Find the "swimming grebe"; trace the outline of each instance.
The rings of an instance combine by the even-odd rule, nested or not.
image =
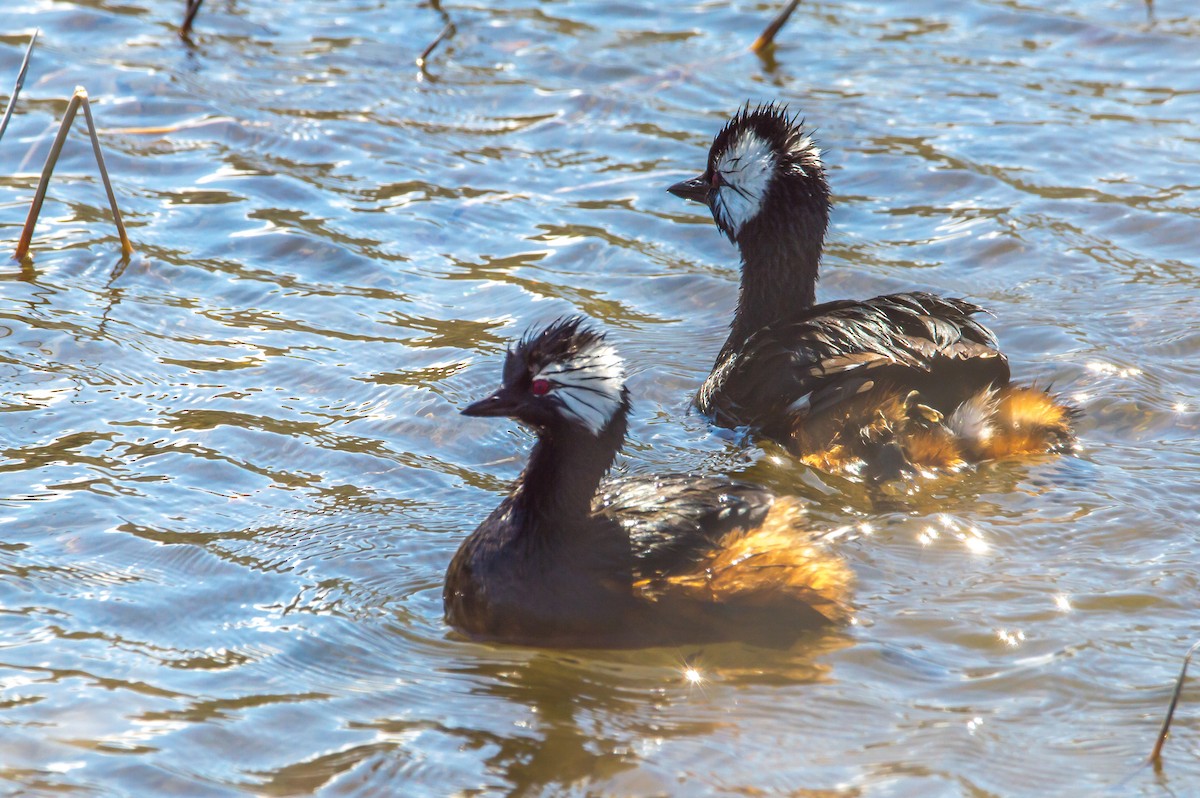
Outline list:
[[[741,290],[730,333],[695,401],[699,409],[723,427],[746,426],[784,444],[807,464],[829,471],[864,471],[873,478],[892,478],[906,473],[959,468],[965,464],[1016,455],[1060,451],[1070,445],[1072,409],[1042,390],[1011,385],[1008,363],[991,332],[971,317],[983,309],[967,301],[916,292],[815,304],[815,289],[830,208],[830,192],[818,146],[784,107],[772,104],[740,110],[714,138],[704,174],[669,187],[671,194],[707,204],[719,229],[739,248],[742,258]]]
[[[850,570],[817,535],[798,526],[803,509],[795,499],[777,498],[765,489],[716,477],[672,475],[601,482],[624,441],[630,409],[623,361],[604,337],[575,316],[529,332],[507,355],[500,389],[461,411],[468,416],[508,416],[531,428],[538,436],[527,465],[506,498],[461,545],[448,568],[443,596],[446,622],[471,638],[553,646],[630,647],[727,640],[762,641],[794,638],[800,631],[847,620]]]

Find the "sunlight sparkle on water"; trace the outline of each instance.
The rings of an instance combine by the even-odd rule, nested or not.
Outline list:
[[[824,539],[830,541],[834,541],[847,535],[853,532],[856,528],[852,525],[844,525],[831,530],[823,535]]]
[[[61,762],[53,762],[44,766],[46,770],[55,773],[66,773],[86,766],[86,762],[80,761],[63,761]]]
[[[1117,376],[1123,378],[1133,378],[1141,376],[1143,372],[1140,368],[1134,367],[1120,367],[1115,364],[1098,361],[1093,361],[1086,364],[1085,368],[1089,371],[1096,374]]]
[[[693,666],[686,666],[683,671],[684,680],[691,685],[699,686],[704,682],[704,678],[700,671]]]
[[[1069,597],[1065,594],[1057,594],[1054,598],[1056,609],[1061,612],[1069,612],[1073,609],[1070,603]]]
[[[963,542],[969,551],[975,554],[983,554],[989,551],[989,544],[981,537],[977,534],[963,535]]]
[[[1025,640],[1025,636],[1022,630],[1010,631],[1001,629],[996,632],[998,638],[1003,642],[1010,647],[1017,647]]]

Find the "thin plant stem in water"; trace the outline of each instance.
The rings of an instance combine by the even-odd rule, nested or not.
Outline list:
[[[1200,648],[1200,640],[1190,647],[1184,658],[1180,673],[1177,679],[1169,706],[1155,744],[1147,762],[1156,765],[1161,762],[1161,753],[1166,739],[1168,735],[1171,722],[1180,697],[1190,661],[1192,657]]]
[[[69,103],[58,133],[53,143],[36,190],[34,198],[14,256],[16,260],[23,262],[27,257],[34,229],[42,207],[51,176],[79,107],[83,107],[96,159],[122,245],[122,256],[128,258],[134,251],[128,238],[105,165],[85,88],[77,87]]]
[[[423,70],[425,66],[426,60],[438,44],[454,32],[454,27],[453,23],[447,23],[441,32],[425,49],[416,60],[415,64]]]
[[[786,23],[799,4],[801,0],[791,0],[788,4],[772,21],[753,43],[750,48],[754,53],[760,53],[773,44],[775,36]]]
[[[442,8],[440,0],[430,0],[430,7],[439,14],[444,23],[444,27],[438,35],[422,52],[417,58],[415,62],[420,71],[419,79],[429,79],[433,81],[434,77],[426,69],[427,61],[434,50],[440,43],[454,34],[457,30],[453,20],[447,11]]]
[[[186,0],[185,11],[185,16],[178,32],[181,38],[188,39],[190,36],[194,20],[202,4],[203,0]]]
[[[35,29],[26,50],[16,81],[14,88],[0,124],[0,139],[2,139],[17,101],[18,96],[23,86],[30,61],[30,57],[41,29]]]

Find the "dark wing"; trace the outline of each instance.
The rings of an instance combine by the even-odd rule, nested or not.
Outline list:
[[[924,402],[945,412],[986,386],[1008,384],[1009,372],[1006,358],[998,351],[993,333],[971,317],[983,309],[963,300],[916,292],[881,296],[865,301],[845,300],[816,305],[793,318],[759,330],[742,344],[729,343],[697,397],[697,406],[725,426],[768,427],[797,412],[817,412],[834,406],[882,381],[901,390],[920,390]]]
[[[603,484],[593,505],[593,513],[616,520],[628,535],[637,573],[643,577],[668,574],[702,560],[730,532],[762,524],[774,501],[773,494],[762,488],[717,477],[700,477],[684,474],[672,474],[658,477],[630,478]]]

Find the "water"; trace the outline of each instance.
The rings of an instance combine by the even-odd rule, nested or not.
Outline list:
[[[0,239],[15,242],[55,126],[76,83],[88,87],[136,255],[124,266],[81,126],[66,148],[35,238],[33,265],[0,264],[0,792],[18,795],[755,795],[862,796],[1187,795],[1200,785],[1198,690],[1188,686],[1161,772],[1138,768],[1153,742],[1183,651],[1200,633],[1197,610],[1198,275],[1200,70],[1194,69],[1200,26],[1187,3],[949,1],[802,4],[767,59],[744,50],[779,6],[776,2],[446,4],[455,31],[420,71],[412,61],[446,23],[429,5],[395,2],[208,2],[200,12],[192,47],[174,37],[183,3],[14,0],[0,12],[0,90],[9,91],[32,27],[44,30],[16,115],[0,147]],[[509,423],[462,419],[456,410],[496,384],[504,344],[531,322],[578,310],[603,323],[632,364],[636,416],[620,472],[700,469],[746,475],[808,500],[813,525],[854,531],[844,550],[857,575],[858,625],[776,651],[732,645],[617,653],[550,652],[460,642],[441,623],[440,580],[451,554],[519,471],[530,437]],[[702,167],[709,138],[743,100],[786,99],[819,130],[837,200],[820,296],[827,299],[918,287],[986,303],[1016,374],[1072,396],[1083,410],[1077,455],[993,466],[892,504],[871,504],[860,486],[812,473],[709,427],[686,407],[720,345],[736,294],[735,254],[702,211],[665,194],[666,185]],[[698,686],[682,678],[688,662],[705,677]]]

